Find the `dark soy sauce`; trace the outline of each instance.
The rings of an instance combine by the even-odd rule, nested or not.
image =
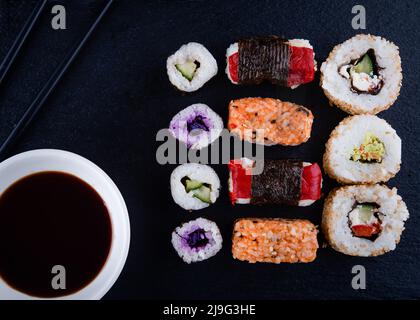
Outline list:
[[[89,284],[98,274],[106,262],[110,250],[112,239],[112,227],[108,210],[103,200],[95,190],[85,182],[75,176],[60,172],[41,172],[25,177],[11,185],[0,197],[0,277],[12,287],[19,291],[33,296],[46,298],[62,296],[77,292]],[[66,273],[66,289],[52,289],[52,278],[57,275],[52,273],[52,268],[56,265],[63,265]]]

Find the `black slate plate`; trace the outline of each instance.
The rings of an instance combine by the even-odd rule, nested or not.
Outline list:
[[[417,52],[419,12],[413,1],[359,1],[367,10],[367,33],[383,36],[400,46],[404,75],[401,95],[394,106],[380,115],[395,128],[403,141],[403,165],[401,171],[388,185],[397,186],[411,213],[401,242],[396,251],[377,258],[358,258],[342,255],[329,248],[320,248],[315,263],[292,265],[247,264],[233,260],[230,251],[230,237],[233,221],[242,216],[306,218],[318,224],[321,218],[322,200],[308,208],[295,208],[284,206],[229,206],[226,183],[217,204],[199,212],[187,213],[173,203],[169,188],[169,176],[174,166],[161,166],[156,163],[155,153],[159,143],[155,141],[156,131],[167,126],[172,116],[181,109],[195,102],[207,103],[226,120],[228,100],[250,96],[273,97],[305,105],[313,111],[315,120],[311,139],[305,144],[295,148],[271,147],[265,151],[268,158],[298,158],[320,162],[329,133],[347,114],[334,107],[330,107],[318,84],[319,74],[314,82],[292,91],[267,84],[249,87],[237,87],[230,84],[224,73],[224,57],[227,46],[239,38],[270,34],[309,39],[314,46],[319,65],[325,59],[332,48],[357,33],[351,26],[351,1],[135,1],[117,2],[46,105],[43,111],[12,150],[13,154],[36,148],[57,148],[73,151],[97,163],[114,179],[125,197],[130,213],[132,233],[132,243],[127,263],[119,280],[105,298],[174,299],[231,299],[420,298],[420,250],[418,209],[419,177],[417,166],[419,155],[419,127],[418,94],[419,56]],[[67,8],[68,30],[55,32],[50,26],[51,14],[47,11],[0,90],[0,138],[4,138],[25,107],[65,53],[81,35],[103,5],[103,1],[61,1]],[[192,41],[202,42],[213,54],[219,63],[219,74],[195,94],[183,95],[172,88],[166,76],[166,58],[183,44]],[[184,264],[170,246],[170,233],[180,223],[202,215],[215,221],[221,228],[225,241],[222,251],[215,258],[193,265]],[[25,19],[22,9],[29,13],[33,2],[27,1],[21,6],[11,4],[16,1],[2,1],[0,19],[1,54],[5,53],[18,28],[10,17]],[[367,269],[367,289],[358,291],[351,288],[351,268],[359,263]],[[215,169],[224,183],[227,178],[227,168],[216,164]],[[337,184],[325,179],[325,194]]]

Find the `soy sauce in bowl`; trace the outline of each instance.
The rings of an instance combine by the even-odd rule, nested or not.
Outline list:
[[[19,291],[32,296],[44,298],[52,298],[72,294],[82,289],[95,279],[105,264],[110,251],[112,239],[112,225],[108,210],[101,196],[87,183],[75,176],[63,172],[45,171],[26,176],[13,184],[0,195],[0,277],[10,286]],[[60,266],[59,269],[53,271],[53,266]],[[63,288],[63,278],[65,289],[57,288],[57,284]]]

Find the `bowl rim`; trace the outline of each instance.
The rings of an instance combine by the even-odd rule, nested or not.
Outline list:
[[[58,158],[74,167],[81,166],[93,176],[101,180],[115,199],[119,208],[118,212],[110,209],[107,204],[112,226],[112,241],[109,253],[106,261],[96,277],[84,287],[78,291],[68,295],[50,298],[44,298],[29,295],[14,288],[8,284],[0,277],[0,299],[25,300],[25,299],[36,300],[99,300],[108,292],[115,283],[120,275],[125,265],[129,252],[131,236],[131,232],[129,216],[127,207],[121,192],[113,181],[101,168],[91,161],[75,153],[68,151],[56,149],[36,149],[20,153],[0,162],[0,177],[4,170],[22,161],[42,157],[51,159]],[[87,181],[73,172],[64,169],[62,170],[52,170],[71,174],[88,183],[103,198],[99,191]],[[112,270],[105,268],[111,263],[111,257],[115,257],[119,260],[112,262],[115,266]],[[17,177],[14,182],[32,173],[28,173]],[[119,230],[116,230],[115,222],[118,217],[118,222]],[[50,171],[49,170],[35,170],[34,172]],[[108,275],[104,278],[104,271],[107,271]],[[11,186],[10,183],[4,190]],[[93,292],[92,287],[97,288]],[[0,196],[3,191],[0,189]]]

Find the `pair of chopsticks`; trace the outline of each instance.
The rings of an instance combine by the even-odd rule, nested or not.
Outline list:
[[[19,136],[35,117],[51,93],[54,89],[89,38],[99,23],[110,7],[114,0],[109,0],[87,32],[76,47],[70,51],[68,55],[57,68],[29,106],[27,108],[23,115],[11,131],[0,147],[0,160],[3,160],[9,147],[16,141]],[[37,5],[17,37],[3,62],[0,67],[0,85],[9,70],[20,50],[43,10],[48,0],[42,0]]]

